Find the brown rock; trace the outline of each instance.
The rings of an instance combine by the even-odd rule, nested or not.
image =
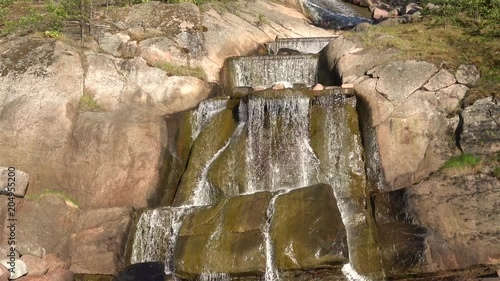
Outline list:
[[[498,189],[498,179],[485,173],[469,174],[462,168],[462,174],[455,176],[434,176],[416,186],[409,188],[406,193],[407,199],[406,205],[408,209],[408,215],[420,224],[433,230],[426,238],[426,251],[425,260],[421,266],[425,271],[450,271],[456,269],[488,264],[490,265],[499,263],[500,242],[498,234],[500,230],[500,209],[496,206],[500,200],[500,189]]]
[[[108,55],[91,53],[86,55],[86,61],[88,68],[85,78],[85,92],[91,95],[102,110],[113,111],[141,107],[153,111],[157,111],[159,115],[170,114],[195,107],[200,101],[208,97],[211,87],[207,82],[195,77],[185,76],[180,76],[179,66],[168,72],[159,68],[149,66],[145,60],[139,57],[128,59],[118,59]],[[203,76],[203,73],[192,71],[191,76]]]
[[[43,260],[47,266],[49,272],[52,271],[59,269],[64,269],[68,270],[70,267],[70,263],[67,259],[66,261],[61,259],[54,254],[50,253],[43,256]]]
[[[389,118],[376,128],[380,154],[380,160],[387,185],[391,189],[396,189],[408,186],[419,181],[440,168],[442,164],[458,151],[454,148],[451,137],[458,123],[458,118],[447,118],[437,109],[437,99],[434,92],[416,91],[404,103],[394,107],[394,111]]]
[[[40,276],[45,274],[48,270],[48,265],[45,260],[39,257],[34,256],[30,255],[23,255],[21,258],[26,264],[28,271],[28,276]]]
[[[83,83],[83,71],[79,51],[59,40],[34,39],[26,37],[16,37],[16,39],[0,43],[0,62],[0,96],[5,97],[0,100],[0,108],[3,108],[0,122],[0,166],[13,166],[29,174],[30,178],[36,180],[36,185],[31,186],[28,193],[36,194],[41,192],[45,189],[60,186],[66,170],[63,159],[66,154],[77,113],[78,102],[82,95]]]
[[[372,19],[377,20],[379,20],[391,17],[391,13],[385,10],[380,8],[375,8],[372,12]]]
[[[10,274],[7,268],[4,266],[0,264],[0,281],[8,281],[8,279],[10,276]]]
[[[262,91],[266,89],[267,88],[260,86],[256,86],[258,87],[254,87],[254,91]]]
[[[18,217],[16,232],[16,249],[22,255],[42,256],[46,253],[54,253],[64,259],[69,259],[69,236],[74,230],[75,223],[79,210],[68,206],[65,202],[65,198],[58,194],[46,194],[34,199],[23,199],[23,203],[19,203],[16,216]],[[6,240],[1,240],[0,243],[7,243]]]
[[[312,90],[317,91],[319,91],[324,90],[324,86],[320,84],[316,84],[313,88]]]
[[[48,279],[46,280],[55,281],[73,281],[75,276],[73,272],[68,270],[62,269],[56,269],[56,270],[48,272],[45,276]]]
[[[102,113],[96,112],[85,112],[80,114],[74,131],[71,153],[67,154],[67,169],[72,172],[67,176],[66,181],[65,191],[74,198],[82,208],[95,208],[129,206],[142,207],[148,206],[148,201],[155,197],[156,192],[160,179],[159,171],[162,164],[161,156],[164,152],[166,146],[167,136],[166,124],[162,117],[154,116],[147,112],[137,110],[132,112],[126,111]]]
[[[132,208],[123,208],[96,209],[83,212],[79,219],[77,232],[71,239],[71,265],[70,270],[76,273],[112,275],[116,273],[118,269],[125,265],[125,258],[122,253],[126,243],[128,231],[131,223],[131,214]]]

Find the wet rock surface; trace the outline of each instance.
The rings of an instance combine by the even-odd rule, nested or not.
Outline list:
[[[176,244],[175,255],[176,273],[185,277],[196,276],[206,272],[224,272],[230,274],[262,274],[265,270],[264,237],[261,230],[266,220],[266,212],[272,196],[270,192],[261,192],[253,195],[239,196],[221,201],[214,207],[199,211],[187,216],[180,230],[178,239]]]
[[[273,241],[275,256],[275,261],[278,268],[283,270],[300,269],[310,269],[330,265],[340,265],[346,262],[348,257],[346,235],[341,216],[338,210],[332,187],[326,184],[322,184],[291,191],[278,197],[276,201],[270,228],[270,236]]]

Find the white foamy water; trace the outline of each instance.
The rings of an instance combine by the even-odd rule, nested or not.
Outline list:
[[[248,193],[267,190],[272,191],[288,188],[303,187],[315,182],[317,174],[318,161],[310,146],[309,127],[309,98],[301,96],[291,96],[280,99],[257,97],[251,98],[248,103],[248,134],[246,160],[247,168]]]
[[[352,267],[351,264],[345,264],[342,268],[342,272],[346,278],[350,281],[371,281],[369,278],[362,276],[355,271]]]
[[[209,99],[203,101],[199,104],[198,109],[194,112],[191,118],[192,130],[192,134],[191,136],[193,142],[202,130],[212,120],[215,115],[225,109],[228,100],[222,99]]]
[[[152,210],[147,210],[142,213],[138,221],[133,243],[131,259],[131,264],[146,262],[157,261],[165,263],[165,272],[168,274],[173,272],[173,254],[178,233],[184,218],[190,211],[190,208],[175,208],[165,207]]]

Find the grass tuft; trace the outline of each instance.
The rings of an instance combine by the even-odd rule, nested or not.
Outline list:
[[[90,95],[86,93],[84,93],[79,102],[79,111],[83,111],[98,112],[104,111],[100,105],[94,100],[93,96]]]
[[[193,68],[186,66],[182,66],[173,64],[171,63],[165,62],[163,63],[154,63],[153,66],[163,70],[164,71],[170,76],[190,76],[195,77],[202,80],[206,80],[206,75],[203,69],[199,68],[200,67]]]
[[[477,173],[481,171],[483,167],[483,161],[479,157],[469,154],[464,153],[464,154],[450,158],[443,166],[441,169],[441,171],[448,175],[453,176],[457,176],[468,175]]]
[[[495,167],[493,170],[493,174],[494,174],[496,178],[500,179],[500,167]]]

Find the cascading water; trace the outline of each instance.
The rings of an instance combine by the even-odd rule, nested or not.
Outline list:
[[[280,49],[286,48],[298,51],[304,54],[316,54],[320,52],[323,48],[327,46],[334,37],[319,37],[315,38],[278,38],[275,42],[271,42],[266,44],[269,54],[276,55]]]
[[[189,206],[202,206],[209,205],[213,204],[214,197],[212,193],[213,190],[207,178],[207,174],[212,164],[220,155],[231,143],[235,139],[240,135],[244,127],[244,123],[239,123],[239,124],[233,135],[229,141],[218,151],[216,153],[206,164],[202,172],[201,176],[198,180],[193,196],[190,200]]]
[[[365,177],[359,133],[352,128],[357,127],[357,116],[353,118],[355,103],[354,98],[344,98],[327,91],[307,95],[299,90],[272,91],[268,90],[229,102],[225,99],[213,99],[202,102],[191,118],[192,138],[191,157],[182,179],[186,184],[176,190],[176,199],[181,198],[177,207],[165,207],[145,211],[138,220],[133,247],[131,262],[165,261],[167,273],[175,273],[182,268],[187,280],[222,281],[231,280],[232,273],[224,272],[233,266],[219,263],[226,258],[208,255],[212,249],[224,250],[220,243],[232,240],[234,236],[251,241],[255,249],[245,244],[242,249],[230,243],[227,247],[232,250],[241,249],[243,256],[252,258],[247,274],[262,274],[265,281],[281,280],[281,267],[276,258],[276,249],[283,249],[295,266],[302,262],[296,240],[277,248],[273,240],[272,227],[277,199],[300,188],[319,183],[327,183],[332,186],[346,228],[359,226],[365,215],[349,198],[365,198]],[[231,86],[269,86],[278,81],[311,85],[317,82],[318,56],[297,56],[271,56],[240,58],[233,58],[228,64],[234,71],[229,74]],[[241,222],[225,209],[232,198],[259,195],[243,203],[230,203],[236,212],[250,213],[254,210],[248,207],[265,208],[265,219],[253,214]],[[204,249],[204,264],[198,265],[200,258],[184,249]],[[184,253],[180,256],[187,259],[177,264],[173,257],[177,244]],[[322,246],[311,255],[321,263],[321,257],[327,256]],[[196,172],[186,173],[191,163],[196,163]],[[349,246],[353,246],[356,241],[348,239]],[[193,155],[201,155],[198,162]],[[324,189],[331,193],[328,186],[323,185]],[[331,266],[332,259],[324,262]],[[259,263],[264,255],[266,262]],[[204,215],[194,216],[205,210]],[[238,264],[235,256],[231,261]],[[220,128],[224,135],[217,133]],[[238,252],[230,252],[237,257]]]
[[[267,219],[263,229],[263,233],[265,242],[265,246],[266,264],[264,279],[266,281],[274,281],[279,280],[279,273],[274,263],[274,251],[272,242],[270,237],[270,233],[271,223],[273,216],[275,208],[275,204],[278,197],[283,192],[280,192],[272,198],[267,209],[266,214]]]
[[[147,210],[142,213],[137,223],[135,235],[133,243],[131,259],[132,264],[141,262],[162,261],[165,263],[165,273],[172,273],[174,269],[173,264],[173,253],[177,235],[183,219],[190,210],[189,208],[175,208],[165,207],[152,210]]]
[[[312,183],[316,176],[316,169],[318,162],[309,144],[308,128],[309,124],[309,98],[304,96],[293,96],[277,99],[256,96],[249,99],[248,106],[248,136],[246,165],[253,168],[247,170],[248,192],[253,192],[266,190],[273,191],[286,188],[293,188],[306,186]]]
[[[302,83],[308,86],[312,86],[316,84],[317,80],[318,55],[289,55],[287,56],[266,56],[244,57],[233,58],[228,61],[229,67],[235,70],[232,73],[233,77],[229,78],[231,84],[236,87],[263,87],[267,88],[272,86],[275,82],[285,81],[292,84],[297,83]]]
[[[208,99],[210,100],[205,100],[200,103],[197,110],[194,113],[191,118],[192,118],[191,122],[192,126],[192,133],[191,137],[193,142],[195,140],[201,131],[212,119],[216,114],[220,112],[225,108],[227,103],[227,99]]]

